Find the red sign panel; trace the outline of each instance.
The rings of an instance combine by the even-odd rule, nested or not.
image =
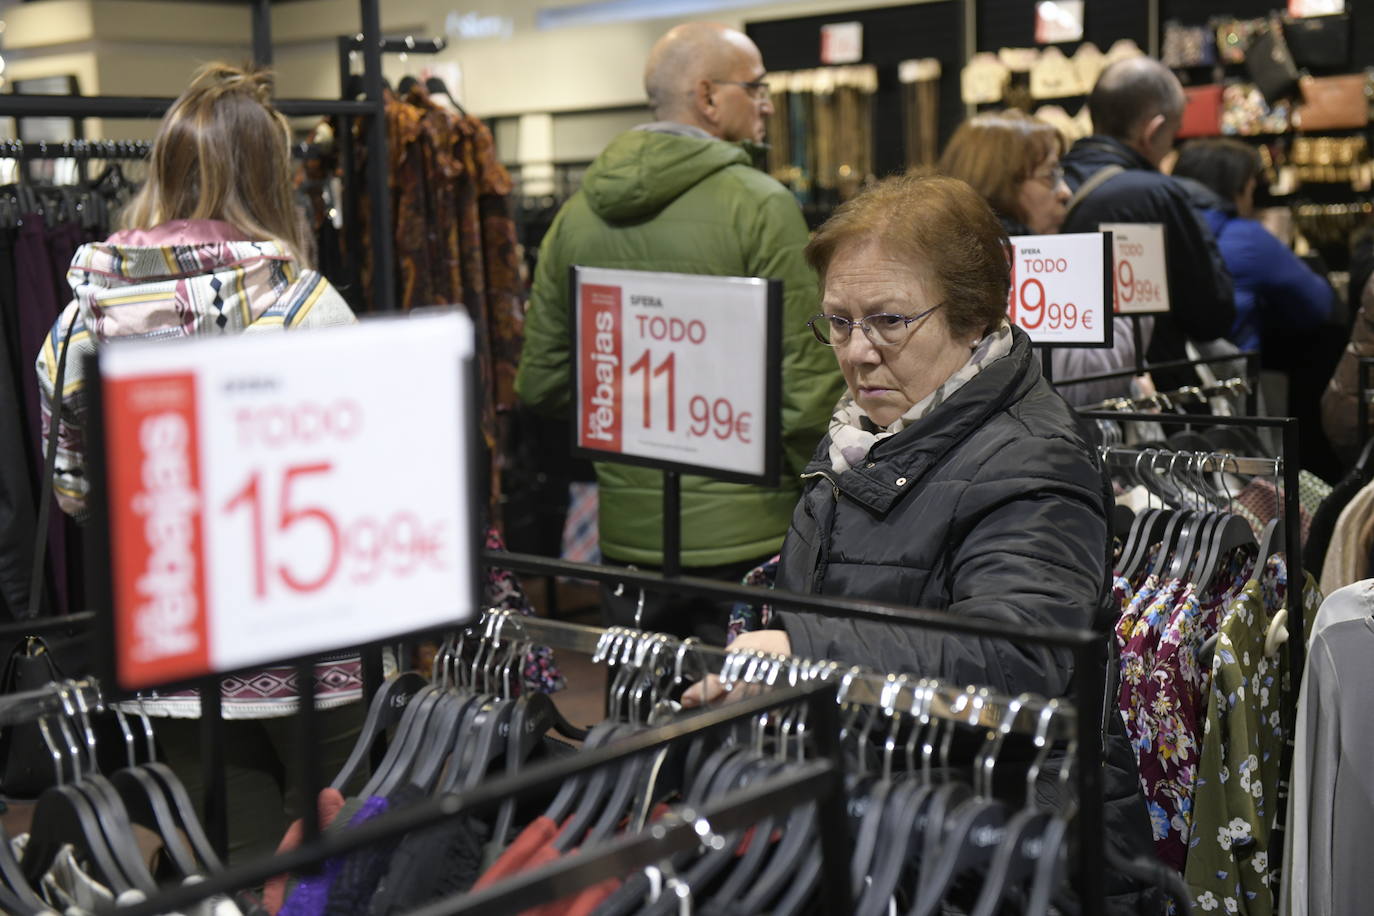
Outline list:
[[[210,651],[207,621],[205,547],[199,456],[196,381],[190,372],[111,380],[106,387],[106,439],[110,454],[110,526],[116,607],[124,611],[115,621],[119,644],[131,648],[117,657],[121,682],[160,683],[198,675],[208,670]]]
[[[581,287],[582,303],[579,339],[586,342],[581,346],[578,389],[582,400],[578,443],[585,448],[617,452],[621,451],[621,435],[623,422],[621,372],[623,341],[622,310],[622,292],[621,287],[585,284]]]

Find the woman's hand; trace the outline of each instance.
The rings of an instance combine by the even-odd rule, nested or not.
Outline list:
[[[761,630],[742,634],[726,648],[730,651],[752,651],[780,655],[791,655],[790,641],[785,630]],[[680,704],[685,708],[694,708],[714,703],[722,698],[730,696],[717,675],[711,674],[701,681],[691,686],[684,694]],[[742,697],[742,693],[733,695],[737,698]]]

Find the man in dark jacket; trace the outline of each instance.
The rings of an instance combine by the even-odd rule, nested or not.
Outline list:
[[[533,286],[516,389],[525,405],[547,414],[566,416],[570,382],[570,265],[778,279],[783,283],[781,431],[783,442],[782,483],[777,487],[748,486],[688,475],[682,482],[682,563],[688,574],[735,581],[778,551],[800,492],[799,473],[823,432],[844,385],[830,353],[811,339],[806,323],[819,309],[815,276],[802,256],[809,235],[797,201],[782,185],[753,167],[749,153],[737,143],[761,141],[770,105],[760,52],[745,35],[722,26],[696,22],[674,28],[655,45],[646,68],[646,89],[658,120],[617,136],[589,168],[581,190],[561,209],[543,243]],[[651,568],[662,564],[662,491],[659,471],[600,461],[596,466],[600,490],[600,550],[609,560]],[[641,617],[643,627],[722,642],[729,609],[682,600],[667,606],[651,595]],[[622,602],[606,597],[612,623],[634,622],[634,595]]]
[[[1211,232],[1194,213],[1187,197],[1170,177],[1158,172],[1159,164],[1171,149],[1182,118],[1185,99],[1177,78],[1158,61],[1142,57],[1117,62],[1103,71],[1088,100],[1095,135],[1079,140],[1062,160],[1068,183],[1075,194],[1101,170],[1111,168],[1110,176],[1073,203],[1061,232],[1096,232],[1102,223],[1157,223],[1163,225],[1171,313],[1156,317],[1146,356],[1152,362],[1186,359],[1185,341],[1205,342],[1224,337],[1231,329],[1235,315],[1232,282]],[[1187,370],[1153,372],[1156,383],[1163,389],[1198,383],[1196,375]]]

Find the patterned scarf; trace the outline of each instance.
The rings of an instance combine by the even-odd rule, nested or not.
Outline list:
[[[861,462],[877,441],[894,435],[932,412],[992,362],[1009,354],[1012,348],[1012,335],[1010,325],[1004,321],[998,329],[981,339],[974,347],[967,363],[885,429],[879,429],[849,393],[843,396],[832,415],[829,427],[829,455],[833,470],[840,474]]]

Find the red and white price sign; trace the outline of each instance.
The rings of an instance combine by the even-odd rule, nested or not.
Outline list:
[[[1111,298],[1111,258],[1110,237],[1099,233],[1011,236],[1014,253],[1008,311],[1008,320],[1023,329],[1036,346],[1109,347],[1113,344],[1109,305]]]
[[[116,683],[129,691],[361,644],[469,619],[475,610],[473,513],[468,371],[474,354],[472,323],[464,314],[445,312],[307,332],[108,346],[100,354]]]
[[[1113,276],[1115,311],[1120,314],[1155,314],[1170,311],[1163,224],[1103,223],[1099,230],[1113,234],[1114,262]]]
[[[776,482],[779,404],[781,284],[768,280],[575,267],[572,277],[575,299],[574,448],[594,460],[613,460],[746,482]]]

